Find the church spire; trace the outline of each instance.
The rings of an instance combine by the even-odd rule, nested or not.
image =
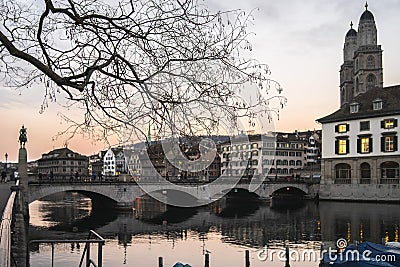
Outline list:
[[[368,10],[368,3],[367,0],[365,6],[366,10]]]
[[[351,20],[350,26],[352,30],[353,28],[353,22]]]

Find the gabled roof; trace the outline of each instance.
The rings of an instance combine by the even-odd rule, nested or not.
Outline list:
[[[395,85],[397,86],[393,86],[382,88],[375,88],[368,91],[354,98],[352,102],[356,102],[360,104],[358,113],[350,113],[350,104],[348,103],[343,104],[341,108],[335,112],[319,119],[317,119],[318,122],[323,123],[335,122],[367,118],[376,117],[387,116],[400,114],[400,85]],[[381,99],[383,104],[382,109],[380,110],[373,110],[373,102],[377,99]]]
[[[70,149],[65,147],[66,148],[61,148],[55,149],[47,153],[43,154],[41,159],[38,160],[40,160],[52,158],[63,159],[82,159],[86,160],[87,158],[87,157],[71,150]]]

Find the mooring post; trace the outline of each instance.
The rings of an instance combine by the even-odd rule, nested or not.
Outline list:
[[[163,259],[164,258],[160,257],[158,259],[158,267],[163,267]]]
[[[250,255],[249,250],[245,250],[245,267],[250,267]]]
[[[289,258],[290,257],[289,253],[290,255],[289,251],[289,247],[287,244],[286,249],[286,260],[285,267],[290,267]]]
[[[205,256],[205,267],[209,267],[209,253],[206,253]]]

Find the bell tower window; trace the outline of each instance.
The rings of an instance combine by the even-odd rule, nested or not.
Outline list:
[[[376,86],[376,79],[374,75],[371,74],[367,76],[367,90],[371,89]]]
[[[373,56],[371,54],[369,57],[368,55],[367,62],[367,67],[370,68],[374,68],[375,66],[375,61]]]

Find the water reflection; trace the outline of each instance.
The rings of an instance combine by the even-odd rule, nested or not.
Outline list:
[[[257,250],[266,245],[275,248],[283,247],[287,241],[292,247],[301,248],[312,247],[316,250],[321,241],[332,241],[343,237],[349,240],[380,242],[382,238],[392,241],[398,241],[398,227],[400,220],[399,206],[394,204],[379,204],[297,201],[293,202],[277,201],[269,203],[262,203],[255,201],[248,201],[244,198],[226,198],[203,207],[193,209],[170,207],[146,197],[136,199],[133,203],[134,210],[130,212],[117,213],[111,209],[101,209],[88,203],[89,199],[83,196],[67,193],[61,197],[33,203],[30,207],[31,216],[30,239],[85,238],[89,229],[94,229],[108,240],[105,250],[110,253],[105,260],[105,266],[120,266],[126,264],[149,266],[149,262],[155,262],[158,256],[164,255],[166,266],[169,260],[172,266],[175,260],[186,260],[196,266],[202,266],[204,250],[215,250],[213,257],[214,266],[226,266],[232,259],[232,266],[242,266],[236,262],[243,261],[243,251],[249,248],[252,252],[252,266],[266,266],[266,264],[257,261],[256,254]],[[34,262],[42,257],[38,246],[36,253],[30,255]],[[79,253],[76,245],[62,248],[66,251]],[[270,266],[284,266],[279,263],[270,263]],[[314,265],[291,265],[294,266],[318,266]]]

